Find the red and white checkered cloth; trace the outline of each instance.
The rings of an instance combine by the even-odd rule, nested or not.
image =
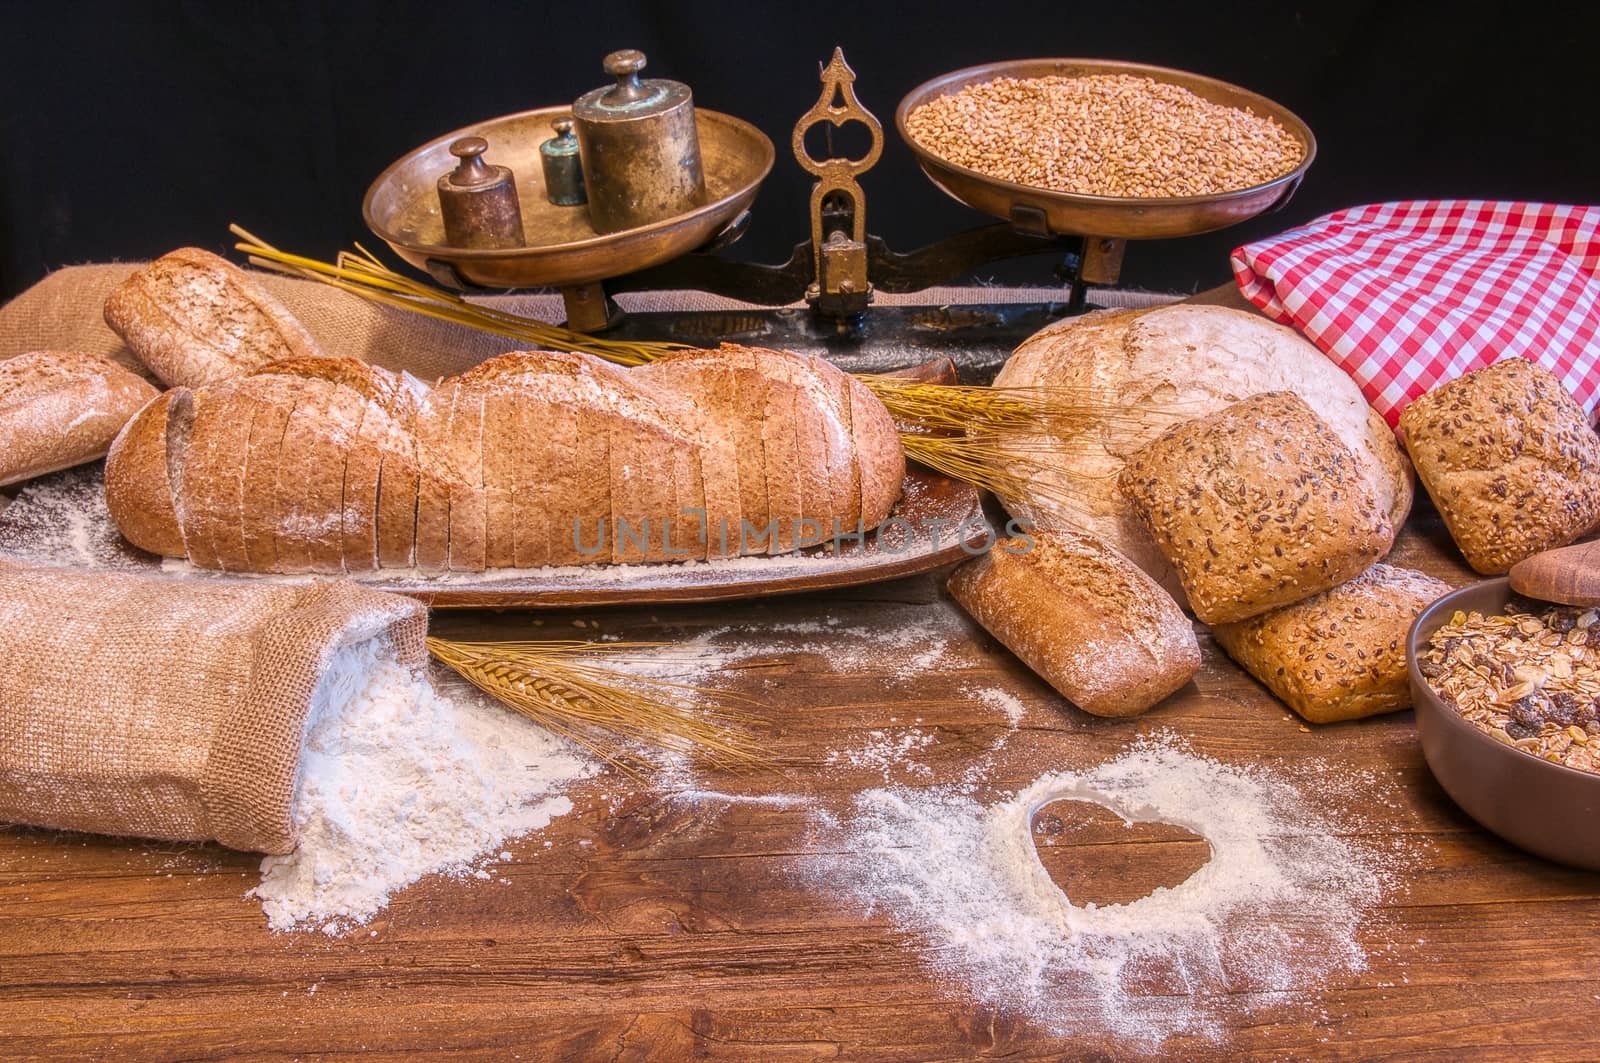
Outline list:
[[[1410,400],[1464,373],[1515,354],[1553,371],[1592,418],[1600,395],[1600,207],[1492,201],[1434,200],[1367,205],[1330,214],[1306,225],[1234,250],[1231,263],[1244,296],[1275,320],[1296,326],[1357,381],[1370,403],[1394,425]]]

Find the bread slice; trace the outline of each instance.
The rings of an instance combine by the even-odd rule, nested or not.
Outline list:
[[[240,392],[256,400],[243,464],[244,478],[242,493],[242,530],[249,569],[258,572],[279,572],[279,459],[294,411],[309,389],[303,380],[270,376],[248,377],[240,382]]]
[[[122,535],[136,547],[164,557],[183,557],[187,554],[176,506],[176,487],[172,475],[182,460],[179,452],[193,416],[193,393],[187,388],[177,388],[158,396],[131,418],[111,443],[105,464],[106,500],[109,512]]]
[[[304,505],[308,514],[317,514],[310,543],[311,570],[320,573],[341,573],[346,571],[343,525],[348,461],[352,453],[367,400],[356,391],[340,383],[330,383],[324,415],[317,427],[310,463],[321,472],[307,478],[309,488]]]
[[[484,407],[482,437],[485,532],[484,562],[487,569],[508,568],[515,566],[517,468],[526,447],[507,445],[501,442],[525,438],[520,435],[518,393],[515,389],[498,385],[485,387],[483,394]]]
[[[803,514],[801,435],[798,424],[802,403],[799,390],[779,373],[766,374],[756,371],[766,384],[764,405],[754,407],[762,410],[760,426],[768,489],[769,521],[775,528],[770,553],[782,553],[794,550],[796,525]]]
[[[859,520],[868,529],[876,528],[888,519],[901,495],[906,471],[904,449],[892,417],[882,403],[867,387],[851,376],[844,376],[854,457],[859,473],[861,496]]]
[[[675,519],[677,508],[675,452],[682,449],[682,440],[653,423],[611,416],[608,454],[610,463],[612,522],[612,559],[619,563],[666,560],[663,546],[666,526]]]
[[[452,416],[447,455],[450,467],[450,537],[448,566],[451,571],[483,571],[486,566],[486,503],[484,481],[484,452],[485,387],[464,380],[458,390]]]
[[[576,564],[579,558],[574,542],[573,521],[576,514],[576,478],[589,472],[578,467],[578,412],[566,403],[552,403],[545,394],[519,394],[517,413],[518,439],[530,440],[529,445],[518,448],[517,483],[515,498],[516,542],[516,566],[525,568]]]
[[[448,570],[449,551],[451,485],[449,456],[452,427],[451,422],[459,387],[455,381],[442,381],[431,389],[420,403],[416,422],[418,489],[416,511],[416,532],[415,565],[419,570],[438,573]]]
[[[700,454],[700,480],[705,510],[703,518],[687,514],[686,522],[692,524],[692,537],[697,549],[703,537],[706,557],[737,556],[743,500],[740,477],[741,464],[752,468],[751,455],[743,453],[739,445],[741,410],[735,370],[719,351],[692,350],[674,353],[630,372],[643,380],[653,393],[693,396],[678,404],[677,411],[691,435],[702,443]],[[764,477],[760,485],[760,496],[764,499]]]
[[[416,523],[419,493],[419,476],[417,460],[418,410],[428,391],[425,385],[408,374],[400,374],[396,379],[396,388],[378,400],[386,416],[382,436],[375,433],[382,455],[379,477],[377,508],[378,558],[380,568],[412,568],[415,564]]]
[[[287,424],[276,457],[270,461],[276,472],[274,526],[278,562],[276,571],[287,573],[313,572],[313,556],[321,538],[338,539],[342,504],[343,459],[335,470],[326,465],[328,450],[323,445],[324,427],[336,398],[337,386],[323,379],[306,379]]]
[[[225,571],[248,571],[250,566],[244,533],[244,495],[246,463],[236,460],[238,454],[247,454],[251,429],[257,405],[235,391],[202,389],[195,397],[195,413],[186,448],[182,518],[189,560],[200,567]]]
[[[95,460],[105,454],[113,439],[136,413],[159,394],[149,383],[110,359],[75,352],[46,350],[24,353],[0,362],[0,487]]]
[[[381,569],[409,569],[415,567],[416,525],[419,502],[420,479],[416,457],[416,439],[414,431],[397,433],[392,428],[382,446],[383,453],[379,476],[377,512],[378,562]]]
[[[181,248],[157,259],[134,274],[111,294],[104,307],[105,322],[121,337],[141,363],[169,386],[197,387],[234,377],[271,362],[292,357],[315,357],[323,354],[313,338],[279,301],[255,284],[245,272],[210,252],[195,248]]]
[[[352,572],[366,572],[378,569],[377,542],[377,503],[383,453],[378,436],[384,429],[386,418],[380,404],[363,396],[360,403],[359,420],[346,461],[341,520],[341,550],[346,570]]]

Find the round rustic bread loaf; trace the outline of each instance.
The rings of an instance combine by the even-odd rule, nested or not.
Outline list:
[[[1052,425],[1047,432],[1006,434],[999,441],[1028,490],[1001,499],[1011,514],[1043,528],[1076,527],[1097,536],[1136,563],[1184,603],[1176,575],[1141,526],[1118,489],[1117,478],[1128,456],[1173,424],[1200,417],[1257,393],[1288,390],[1297,393],[1351,449],[1396,528],[1410,510],[1413,494],[1410,465],[1382,417],[1372,410],[1351,378],[1294,331],[1245,312],[1221,307],[1178,305],[1146,310],[1099,312],[1054,323],[1024,342],[1001,370],[995,385],[1057,388],[1059,399],[1084,406],[1083,414]]]

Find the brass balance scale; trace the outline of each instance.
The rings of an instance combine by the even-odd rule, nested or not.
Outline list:
[[[363,207],[366,222],[399,256],[448,288],[471,292],[555,287],[562,292],[569,328],[621,338],[713,343],[724,339],[822,354],[851,370],[876,370],[947,355],[973,375],[991,374],[1021,340],[1055,318],[1087,309],[1089,288],[1117,282],[1127,240],[1179,237],[1220,229],[1285,204],[1315,156],[1315,141],[1307,125],[1281,105],[1236,86],[1177,70],[1124,62],[1048,59],[995,63],[946,74],[912,90],[896,109],[896,126],[926,175],[949,196],[999,220],[907,253],[896,252],[866,229],[866,196],[859,180],[882,155],[883,126],[854,93],[855,75],[838,48],[821,72],[822,94],[795,125],[790,143],[797,163],[817,178],[810,200],[810,235],[782,265],[739,262],[717,254],[744,235],[757,191],[774,164],[774,145],[759,129],[735,117],[694,107],[687,87],[672,81],[639,79],[646,58],[635,51],[611,53],[604,66],[618,83],[587,94],[573,105],[542,108],[480,122],[432,140],[389,166],[369,188]],[[908,135],[907,116],[925,101],[1000,77],[1081,76],[1128,73],[1179,85],[1208,100],[1272,117],[1304,144],[1304,157],[1294,171],[1265,184],[1217,195],[1156,199],[1117,198],[1050,191],[999,180],[943,160]],[[1000,259],[1055,253],[1063,298],[1045,304],[948,308],[872,306],[875,292],[918,292]],[[610,297],[616,293],[690,288],[778,310],[625,314]],[[868,128],[872,146],[861,158],[814,158],[804,145],[808,130],[854,122]]]

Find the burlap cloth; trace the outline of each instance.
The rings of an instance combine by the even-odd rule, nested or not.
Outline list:
[[[425,665],[426,609],[416,601],[338,581],[299,586],[175,580],[0,563],[0,821],[101,833],[186,841],[214,840],[231,848],[269,853],[291,852],[297,842],[291,811],[306,719],[319,678],[338,648],[386,635],[400,660],[417,669]]]

